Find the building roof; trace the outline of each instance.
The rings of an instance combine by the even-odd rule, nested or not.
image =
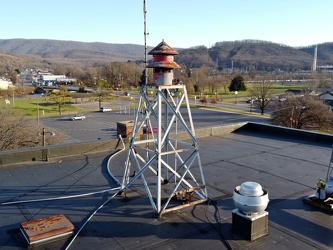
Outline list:
[[[173,55],[178,55],[179,53],[168,45],[166,42],[163,41],[153,49],[147,54],[152,55],[153,55],[153,59],[151,60],[147,66],[147,68],[163,68],[170,69],[177,68],[181,68],[173,59]]]
[[[209,202],[169,213],[160,218],[155,218],[144,188],[139,178],[127,191],[125,196],[116,196],[110,199],[117,192],[110,189],[119,186],[108,173],[108,168],[115,178],[122,178],[126,150],[113,157],[108,166],[109,155],[114,151],[92,154],[86,153],[72,157],[52,159],[48,162],[33,162],[4,166],[0,167],[0,184],[2,192],[0,194],[0,246],[4,249],[15,249],[23,247],[23,242],[19,228],[19,223],[32,219],[36,219],[62,213],[74,224],[76,232],[97,208],[101,207],[85,226],[72,244],[65,240],[58,240],[36,249],[62,249],[70,244],[70,249],[206,249],[333,249],[333,216],[303,202],[303,198],[314,195],[317,179],[325,177],[332,151],[332,137],[309,132],[302,132],[292,129],[283,129],[272,126],[248,124],[233,132],[216,136],[199,138],[200,154],[209,197]],[[270,201],[266,210],[268,214],[268,234],[253,241],[245,240],[232,233],[232,211],[235,207],[232,198],[234,188],[246,181],[256,181],[268,190]],[[49,198],[52,200],[25,203],[21,201]],[[2,203],[21,200],[20,203],[8,205]],[[69,195],[88,194],[92,195],[76,197]],[[64,196],[69,199],[54,199]]]
[[[164,40],[160,43],[147,54],[151,55],[178,55],[179,53],[171,47],[170,47]]]
[[[319,99],[324,100],[333,100],[333,93],[329,91],[325,91],[327,92],[322,93],[319,95]]]

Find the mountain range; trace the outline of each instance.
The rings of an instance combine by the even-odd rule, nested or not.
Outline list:
[[[210,48],[203,46],[199,46],[186,49],[179,48],[175,48],[180,54],[175,56],[175,60],[178,64],[192,68],[204,66],[215,67],[222,69],[230,68],[249,69],[253,67],[259,70],[268,71],[281,70],[286,71],[309,70],[312,66],[314,55],[314,50],[317,45],[317,65],[333,65],[333,42],[329,42],[316,45],[310,45],[306,47],[292,47],[271,42],[256,40],[241,40],[243,41],[223,42],[219,42]],[[82,66],[97,65],[112,62],[141,61],[144,59],[144,46],[133,44],[116,44],[96,42],[91,43],[72,41],[51,40],[43,39],[0,39],[0,64],[12,67],[31,67],[44,66],[76,64]],[[148,47],[148,52],[153,48],[154,47]]]

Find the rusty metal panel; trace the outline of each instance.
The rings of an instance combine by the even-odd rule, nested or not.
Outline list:
[[[174,57],[171,55],[155,55],[154,54],[153,59],[147,66],[147,68],[182,68],[175,62],[174,61]]]
[[[20,224],[21,228],[20,229],[24,237],[27,241],[29,245],[44,242],[50,241],[63,236],[72,234],[74,231],[74,225],[62,214],[59,214],[51,216],[34,220],[27,221]]]
[[[152,55],[156,55],[160,54],[173,55],[178,55],[179,53],[168,45],[168,44],[163,41],[159,44],[147,54]]]
[[[147,66],[147,68],[172,68],[170,69],[177,68],[181,68],[177,63],[173,62],[150,62]]]

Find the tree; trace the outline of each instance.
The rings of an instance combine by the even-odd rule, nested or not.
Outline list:
[[[186,74],[187,77],[190,78],[192,73],[191,69],[187,66],[185,70]]]
[[[102,106],[101,104],[103,100],[103,99],[110,94],[110,91],[108,90],[110,86],[110,84],[105,80],[101,80],[101,79],[97,81],[95,88],[95,94],[98,98],[99,104],[99,110]]]
[[[247,88],[245,84],[244,79],[242,76],[238,75],[239,76],[234,77],[231,82],[229,86],[229,91],[246,91]]]
[[[332,122],[333,116],[331,111],[329,111],[328,107],[319,100],[311,96],[307,95],[302,97],[289,97],[286,101],[282,102],[277,102],[273,112],[271,116],[274,124],[281,126],[290,127],[299,129],[303,129],[307,127],[316,128],[323,129],[321,130],[331,131],[332,127]]]
[[[96,85],[96,81],[98,74],[98,69],[96,68],[91,67],[87,67],[82,75],[79,76],[80,80],[85,83],[86,86],[90,87],[94,87],[95,83]]]
[[[203,67],[198,69],[197,69],[193,71],[191,75],[191,79],[193,80],[193,85],[195,89],[196,90],[201,91],[203,92],[205,88],[207,76],[207,68]]]
[[[227,94],[228,85],[229,85],[228,81],[227,76],[223,75],[221,81],[222,82],[220,82],[225,94]]]
[[[219,76],[214,75],[208,79],[208,84],[209,92],[212,93],[215,91],[216,92],[218,92],[218,88],[219,82],[220,81]]]
[[[257,73],[257,71],[255,67],[251,66],[249,70],[249,75],[251,79],[254,79],[256,77]]]
[[[199,92],[199,85],[198,84],[194,84],[193,87],[195,93]]]
[[[143,70],[141,76],[140,77],[140,81],[139,79],[138,85],[141,87],[145,86],[146,83],[145,70]],[[148,79],[147,80],[148,82]]]
[[[270,91],[272,88],[272,83],[267,82],[263,81],[255,84],[249,89],[249,93],[250,92],[252,96],[257,98],[257,102],[254,103],[254,105],[258,107],[261,111],[261,114],[264,114],[264,111],[268,105],[270,101],[270,95],[271,95]]]
[[[50,99],[55,102],[58,107],[59,112],[60,116],[62,114],[62,110],[63,106],[65,106],[67,101],[68,102],[71,98],[71,97],[68,92],[67,88],[63,86],[59,87],[58,91],[53,91],[51,94]]]

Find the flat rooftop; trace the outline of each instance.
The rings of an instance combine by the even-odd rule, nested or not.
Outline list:
[[[130,187],[127,197],[117,196],[106,202],[117,191],[109,190],[118,186],[108,173],[108,159],[113,152],[105,152],[52,159],[48,162],[32,162],[2,166],[0,170],[0,249],[20,249],[25,247],[23,238],[19,230],[20,223],[57,214],[64,214],[74,225],[77,232],[92,213],[104,203],[107,202],[88,222],[74,241],[70,244],[71,237],[35,247],[35,249],[65,249],[68,245],[70,249],[257,249],[333,249],[333,218],[331,214],[303,202],[303,198],[314,194],[317,180],[326,177],[327,169],[331,157],[333,140],[329,139],[322,140],[296,134],[292,135],[291,130],[280,130],[276,132],[264,129],[259,130],[244,126],[242,129],[219,136],[199,138],[200,154],[210,200],[209,202],[168,213],[157,219],[146,194],[140,185],[141,181]],[[268,234],[253,241],[245,240],[232,233],[232,211],[235,207],[232,199],[233,189],[246,181],[259,182],[269,192],[268,217]],[[110,164],[110,172],[116,176],[121,176],[126,155],[126,150],[113,158]],[[92,193],[92,195],[78,197],[73,195]],[[39,199],[49,199],[44,201],[30,201]],[[2,205],[9,202],[18,202],[13,204]],[[57,199],[65,196],[68,199]]]

